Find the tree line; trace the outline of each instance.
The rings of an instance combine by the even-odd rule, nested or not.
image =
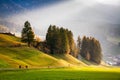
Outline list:
[[[70,30],[66,29],[65,30],[62,26],[61,28],[57,27],[54,25],[50,25],[47,32],[46,38],[46,42],[51,52],[49,53],[54,54],[58,53],[61,54],[72,54],[73,50],[74,42],[73,38],[73,34]]]
[[[58,27],[55,25],[50,25],[48,29],[46,34],[46,38],[45,41],[37,41],[40,39],[38,38],[35,39],[35,35],[34,32],[31,27],[30,23],[27,20],[24,24],[24,28],[22,30],[21,40],[22,42],[26,42],[30,48],[30,46],[33,46],[38,49],[46,53],[53,54],[69,54],[77,58],[78,56],[79,55],[80,55],[85,59],[92,62],[99,64],[101,63],[102,57],[102,51],[101,46],[99,41],[92,37],[88,37],[84,36],[81,40],[80,36],[78,36],[77,44],[75,44],[75,42],[73,38],[73,34],[71,30],[66,29],[62,27]]]
[[[102,51],[101,46],[99,42],[99,41],[92,37],[88,37],[84,36],[82,40],[81,48],[80,53],[80,55],[86,59],[86,60],[94,62],[98,64],[100,64],[102,59]]]

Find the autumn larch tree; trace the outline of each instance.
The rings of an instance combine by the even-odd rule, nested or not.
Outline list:
[[[101,46],[99,42],[99,41],[94,38],[90,37],[91,38],[84,36],[82,40],[81,51],[80,50],[80,55],[87,60],[95,63],[100,64],[102,59],[102,51]]]
[[[66,28],[65,32],[66,30],[68,41],[70,52],[68,53],[74,56],[75,52],[74,54],[75,44],[73,37],[73,35],[72,31],[71,31],[67,29]]]

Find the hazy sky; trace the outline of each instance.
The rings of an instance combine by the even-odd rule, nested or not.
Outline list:
[[[95,25],[96,27],[102,24],[107,24],[109,23],[114,24],[118,23],[118,21],[116,21],[120,19],[120,17],[116,16],[117,12],[118,11],[114,9],[119,9],[120,5],[120,0],[1,0],[0,7],[0,22],[4,25],[6,25],[7,22],[7,25],[9,28],[8,24],[16,25],[14,26],[21,28],[19,29],[20,31],[23,26],[22,26],[27,19],[31,24],[36,33],[42,36],[45,36],[46,31],[49,25],[52,24],[62,27],[65,27],[70,29],[74,32],[75,36],[80,35],[93,35],[89,32]],[[114,10],[115,12],[113,12]]]
[[[20,33],[25,21],[28,20],[31,24],[37,36],[38,35],[42,37],[42,38],[45,37],[47,30],[50,24],[56,25],[60,27],[64,27],[69,29],[73,32],[75,40],[79,34],[82,38],[83,35],[92,36],[100,40],[101,43],[103,47],[107,47],[103,45],[114,44],[118,44],[120,41],[118,38],[119,37],[120,37],[120,0],[0,0],[0,25],[5,26],[7,26],[9,29],[18,34]],[[112,38],[114,35],[115,39],[111,38],[112,35]]]

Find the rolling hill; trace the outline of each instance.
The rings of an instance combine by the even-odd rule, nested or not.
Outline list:
[[[42,52],[32,47],[27,47],[27,45],[26,44],[21,42],[20,40],[21,39],[12,35],[4,34],[0,34],[0,68],[18,68],[20,64],[24,69],[26,65],[30,68],[49,67],[47,66],[52,67],[61,67],[76,66],[85,66],[87,65],[82,62],[78,60],[70,55],[66,54],[67,55],[50,55]]]

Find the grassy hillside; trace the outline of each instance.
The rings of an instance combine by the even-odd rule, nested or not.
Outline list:
[[[10,67],[18,68],[19,65],[23,65],[21,66],[24,67],[27,65],[31,68],[38,67],[49,67],[47,66],[54,67],[70,66],[72,65],[73,66],[83,65],[81,66],[86,65],[73,57],[69,55],[56,55],[52,56],[39,51],[37,49],[33,48],[31,48],[27,47],[25,43],[20,42],[20,38],[18,38],[14,36],[2,34],[0,34],[0,68],[12,68]]]
[[[2,34],[0,34],[0,46],[3,47],[13,46],[20,45],[25,45],[25,44],[20,42],[20,38],[14,36]]]

